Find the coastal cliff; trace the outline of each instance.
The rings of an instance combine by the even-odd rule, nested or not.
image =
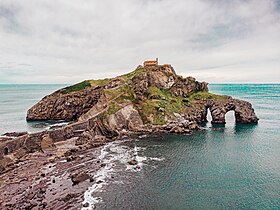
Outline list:
[[[212,116],[212,123],[225,123],[225,115],[228,111],[235,110],[236,123],[256,123],[258,120],[250,103],[227,96],[223,96],[212,94],[208,92],[208,84],[205,82],[198,82],[192,77],[183,78],[177,75],[171,65],[156,65],[144,67],[139,66],[132,72],[112,79],[96,80],[87,80],[77,84],[57,91],[52,94],[45,97],[27,112],[27,120],[66,120],[83,122],[91,118],[98,117],[102,118],[103,123],[110,125],[110,127],[115,129],[114,122],[122,109],[135,111],[134,117],[138,116],[135,124],[137,125],[134,129],[140,128],[144,125],[164,125],[171,121],[177,121],[179,115],[185,119],[196,123],[205,122],[208,108]],[[118,120],[124,121],[123,118]]]
[[[207,115],[208,109],[211,113],[212,119],[212,123],[221,124],[225,124],[225,116],[227,112],[233,110],[235,114],[236,123],[246,124],[251,123],[257,123],[258,119],[251,104],[245,101],[226,96],[213,94],[208,92],[208,84],[205,82],[198,82],[194,77],[188,77],[184,78],[176,74],[171,65],[154,65],[150,66],[138,66],[135,70],[130,73],[109,79],[97,80],[87,80],[77,84],[59,90],[45,97],[27,111],[27,120],[63,120],[72,121],[68,125],[59,127],[54,127],[48,130],[35,133],[25,133],[17,137],[2,139],[0,143],[0,171],[4,170],[12,160],[3,161],[8,154],[24,150],[23,154],[30,152],[39,151],[43,150],[47,141],[51,145],[55,142],[65,141],[69,139],[76,138],[75,145],[84,148],[94,147],[124,136],[133,135],[138,135],[148,133],[189,133],[193,130],[199,129],[199,124],[207,121]]]
[[[8,133],[5,138],[1,138],[0,145],[0,174],[21,166],[20,162],[26,155],[35,154],[44,154],[45,161],[55,162],[59,158],[65,157],[71,161],[75,159],[75,153],[87,151],[105,144],[105,143],[130,136],[137,136],[150,133],[189,133],[200,128],[199,124],[207,121],[207,112],[211,111],[212,123],[219,124],[225,124],[225,116],[228,111],[234,111],[236,123],[246,124],[257,123],[258,119],[252,107],[251,103],[228,96],[209,93],[207,82],[199,82],[193,77],[184,77],[177,75],[171,65],[157,65],[139,66],[130,73],[109,79],[97,80],[88,80],[59,90],[45,97],[28,110],[26,119],[30,121],[41,120],[61,120],[70,121],[68,125],[62,126],[54,126],[47,130],[35,133]],[[7,204],[15,208],[22,204],[19,202],[15,204]],[[88,174],[81,174],[82,179],[89,179]],[[73,183],[78,182],[73,174]],[[21,201],[24,203],[27,198],[23,196]]]

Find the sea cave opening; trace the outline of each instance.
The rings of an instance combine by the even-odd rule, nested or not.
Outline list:
[[[226,125],[235,125],[236,120],[235,117],[235,111],[233,110],[231,110],[227,112],[225,116],[225,119]]]

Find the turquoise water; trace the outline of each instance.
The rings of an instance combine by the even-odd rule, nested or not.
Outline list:
[[[235,125],[233,112],[228,113],[226,117],[227,122],[226,126],[218,126],[212,127],[211,123],[204,126],[205,130],[189,135],[167,135],[114,143],[103,148],[102,160],[108,167],[96,175],[95,179],[104,181],[99,187],[96,183],[85,194],[85,202],[88,201],[98,209],[280,209],[280,106],[280,85],[210,85],[210,91],[214,93],[231,95],[252,102],[260,120],[258,125]],[[139,160],[140,168],[135,169],[126,163],[134,157]]]
[[[112,142],[104,147],[99,158],[107,165],[95,175],[96,183],[85,194],[85,200],[88,201],[98,209],[280,209],[280,99],[280,85],[210,85],[210,92],[229,95],[242,99],[251,101],[260,120],[258,125],[235,125],[233,112],[229,112],[226,117],[227,122],[225,126],[213,127],[210,123],[204,126],[205,130],[197,132],[191,135],[168,135],[138,139],[120,142]],[[0,85],[0,134],[9,131],[34,131],[44,129],[50,124],[45,122],[35,123],[25,123],[26,110],[48,93],[52,92],[66,85]],[[128,165],[127,161],[135,157],[139,162],[139,169]],[[101,179],[102,183],[96,182]]]
[[[42,98],[46,95],[51,93],[60,88],[66,86],[64,85],[18,85],[14,84],[10,85],[4,84],[0,84],[0,135],[6,132],[19,131],[36,131],[44,129],[52,123],[48,122],[44,122],[28,123],[25,120],[26,114],[28,109],[36,103]]]

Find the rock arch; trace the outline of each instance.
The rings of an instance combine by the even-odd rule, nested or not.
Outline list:
[[[252,107],[251,103],[241,100],[231,98],[233,97],[228,97],[228,100],[223,101],[219,101],[211,100],[207,101],[202,112],[201,121],[203,122],[207,122],[207,110],[209,109],[211,113],[212,119],[211,123],[214,124],[225,124],[226,122],[225,117],[227,112],[232,111],[234,111],[235,119],[236,123],[245,124],[253,123],[257,123],[258,119]]]

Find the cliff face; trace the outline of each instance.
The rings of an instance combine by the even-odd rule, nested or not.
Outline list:
[[[140,66],[134,71],[128,74],[120,76],[115,78],[102,80],[93,80],[85,81],[76,85],[65,88],[45,97],[30,109],[27,111],[27,120],[74,120],[81,119],[85,120],[88,116],[92,116],[97,113],[96,106],[99,102],[99,106],[108,108],[110,114],[115,111],[111,109],[120,109],[129,104],[138,110],[151,108],[152,113],[160,101],[171,102],[179,109],[184,108],[181,100],[186,97],[191,93],[198,91],[208,91],[207,83],[197,81],[191,77],[184,78],[177,75],[171,66],[162,66],[158,65],[144,68]],[[143,120],[147,121],[152,115],[147,116],[146,113],[142,113]],[[166,117],[168,118],[174,107],[170,107],[171,110],[167,113]],[[152,120],[148,121],[153,124],[158,124]],[[99,107],[99,112],[103,109]]]
[[[136,126],[131,125],[131,121],[129,127],[134,129],[142,127],[145,125],[163,125],[177,120],[178,115],[183,116],[184,119],[198,123],[206,121],[207,110],[210,110],[213,123],[225,123],[225,114],[234,109],[237,123],[256,123],[258,120],[250,103],[227,96],[219,96],[208,92],[208,84],[205,82],[198,82],[192,77],[184,78],[176,74],[172,66],[163,66],[159,65],[142,68],[140,65],[134,72],[111,79],[97,80],[89,80],[60,90],[44,98],[30,109],[27,114],[27,120],[78,120],[78,122],[83,122],[95,117],[99,116],[103,122],[113,129],[124,127],[115,125],[124,125],[127,116],[121,115],[121,110],[129,110],[133,109],[139,115],[139,119],[135,120]],[[124,108],[129,106],[131,108]]]
[[[82,90],[69,93],[64,93],[62,90],[45,97],[38,103],[28,110],[27,115],[27,120],[49,120],[47,119],[54,120],[76,120],[80,116],[85,113],[93,106],[97,103],[103,93],[100,87],[91,87]]]

